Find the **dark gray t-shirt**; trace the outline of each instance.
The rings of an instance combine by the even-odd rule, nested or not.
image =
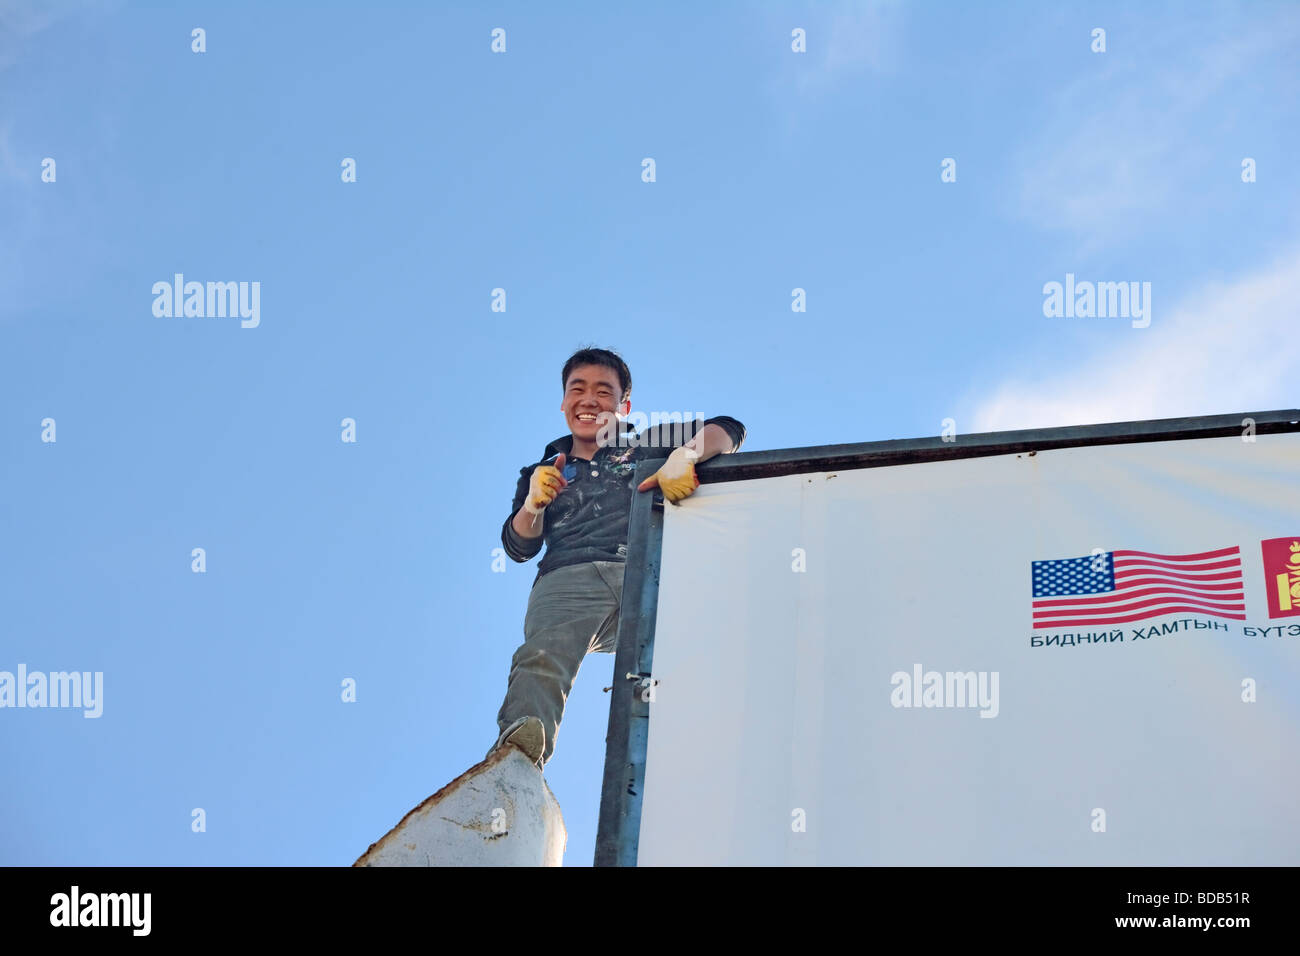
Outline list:
[[[560,567],[592,561],[625,561],[632,496],[636,494],[633,478],[638,460],[664,458],[674,449],[691,440],[706,424],[717,424],[728,433],[738,451],[747,433],[741,422],[727,415],[702,420],[693,418],[681,424],[665,423],[635,434],[624,421],[619,424],[626,435],[634,434],[637,444],[609,445],[597,449],[591,460],[570,457],[573,435],[561,436],[547,445],[541,461],[521,468],[510,515],[502,527],[502,541],[507,554],[517,562],[525,562],[540,552],[544,542],[547,548],[534,583],[545,574]],[[552,464],[559,453],[566,453],[566,478],[569,484],[543,512],[543,535],[533,539],[524,539],[512,528],[512,520],[526,499],[533,470],[540,464]]]

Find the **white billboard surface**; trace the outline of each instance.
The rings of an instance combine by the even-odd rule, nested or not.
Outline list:
[[[1094,446],[703,485],[680,507],[665,507],[648,744],[638,864],[1143,865],[1300,865],[1300,556],[1300,486],[1300,433]]]

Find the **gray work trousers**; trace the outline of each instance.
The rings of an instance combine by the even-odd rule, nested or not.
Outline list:
[[[552,756],[567,699],[582,662],[589,652],[611,653],[615,652],[625,562],[595,561],[558,568],[538,578],[530,593],[524,625],[525,641],[513,654],[506,695],[497,719],[501,733],[520,716],[540,717],[545,730],[545,748],[539,766],[543,766]]]

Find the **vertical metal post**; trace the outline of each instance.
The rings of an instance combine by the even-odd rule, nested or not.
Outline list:
[[[640,680],[651,676],[658,597],[664,508],[661,491],[635,493],[629,523],[628,557],[624,577],[606,745],[606,754],[594,866],[636,866],[646,757],[650,704],[642,699]],[[659,469],[663,461],[641,461],[635,475],[636,484]]]

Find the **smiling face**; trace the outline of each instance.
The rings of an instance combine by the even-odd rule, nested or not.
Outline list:
[[[622,389],[618,374],[614,369],[598,365],[582,365],[572,370],[566,383],[561,410],[574,437],[575,449],[593,447],[602,424],[615,416],[624,417],[630,412],[630,400],[619,403]]]

